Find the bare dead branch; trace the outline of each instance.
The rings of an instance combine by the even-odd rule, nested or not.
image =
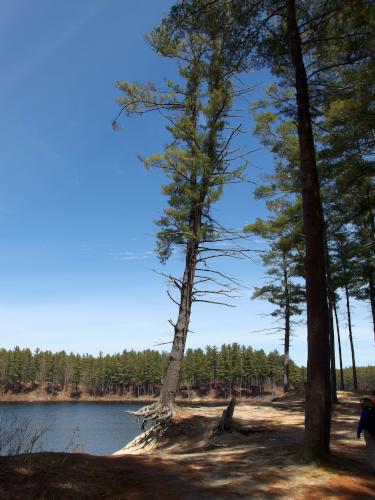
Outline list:
[[[168,289],[167,288],[166,292],[168,296],[171,300],[173,302],[178,306],[180,305],[179,302],[178,302],[173,298]]]
[[[235,308],[236,306],[232,304],[222,303],[224,302],[213,301],[202,299],[193,299],[193,302],[200,302],[213,304],[226,306],[227,307]]]

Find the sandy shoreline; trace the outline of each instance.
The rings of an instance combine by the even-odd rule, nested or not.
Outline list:
[[[55,403],[59,402],[64,403],[68,403],[88,402],[97,403],[101,402],[106,403],[150,404],[158,401],[157,397],[146,396],[142,395],[138,397],[127,394],[122,396],[111,394],[104,396],[92,396],[82,393],[77,397],[71,397],[69,391],[62,391],[55,394],[48,394],[46,391],[37,389],[33,391],[16,393],[6,393],[0,394],[0,403]],[[232,396],[228,394],[227,399],[216,397],[212,393],[207,395],[201,396],[194,392],[190,398],[178,396],[175,401],[180,405],[186,406],[191,405],[193,406],[201,404],[221,406],[227,404]],[[251,397],[237,396],[237,402],[250,404],[262,402],[270,402],[282,394],[281,390],[273,393],[266,391],[261,397],[259,394]]]
[[[85,397],[73,398],[62,396],[55,396],[47,397],[44,395],[37,396],[35,395],[31,396],[27,394],[20,395],[12,395],[0,396],[0,403],[63,403],[111,403],[148,404],[154,403],[158,399],[154,398],[135,398],[115,397],[111,396],[107,397]],[[221,406],[227,404],[228,401],[223,399],[202,398],[186,399],[177,399],[178,404],[185,406],[186,405],[197,405],[202,404],[213,405],[217,405]],[[254,399],[247,398],[249,399],[240,399],[237,401],[250,403],[257,401]]]

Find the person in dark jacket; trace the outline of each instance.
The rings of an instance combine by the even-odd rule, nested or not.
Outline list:
[[[368,398],[363,398],[360,403],[362,408],[361,416],[358,424],[357,431],[357,438],[360,439],[362,431],[363,432],[370,464],[372,468],[372,472],[375,476],[375,433],[374,424],[375,414],[375,410],[372,399]]]

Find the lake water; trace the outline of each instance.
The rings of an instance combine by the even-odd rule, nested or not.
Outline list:
[[[19,420],[28,419],[32,427],[38,429],[48,426],[48,431],[43,435],[41,445],[42,451],[72,451],[79,449],[87,453],[101,455],[108,455],[119,449],[141,432],[140,425],[133,416],[124,412],[128,410],[134,411],[140,408],[141,404],[117,403],[88,403],[82,402],[68,403],[16,403],[10,404],[0,403],[0,421],[4,417],[7,421],[15,416]]]

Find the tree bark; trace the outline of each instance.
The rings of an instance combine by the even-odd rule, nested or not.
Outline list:
[[[346,300],[347,314],[348,324],[349,336],[351,351],[352,362],[353,380],[353,384],[354,390],[358,390],[357,375],[356,370],[355,355],[353,339],[352,332],[352,325],[351,318],[350,301],[348,287],[349,286],[345,285],[345,294]]]
[[[324,233],[321,201],[311,118],[307,76],[303,58],[301,40],[296,18],[296,11],[295,0],[288,0],[287,7],[287,29],[289,50],[295,73],[295,84],[296,92],[298,132],[301,160],[300,171],[301,175],[304,231],[306,254],[305,263],[308,351],[306,397],[305,422],[305,449],[308,456],[313,457],[319,457],[329,453],[331,408],[329,341],[329,327],[327,297],[326,272],[324,261]]]
[[[336,301],[333,294],[333,307],[335,318],[337,335],[339,351],[340,374],[340,390],[344,391],[344,381],[343,370],[342,355],[341,344],[340,331],[338,317],[337,310]]]

